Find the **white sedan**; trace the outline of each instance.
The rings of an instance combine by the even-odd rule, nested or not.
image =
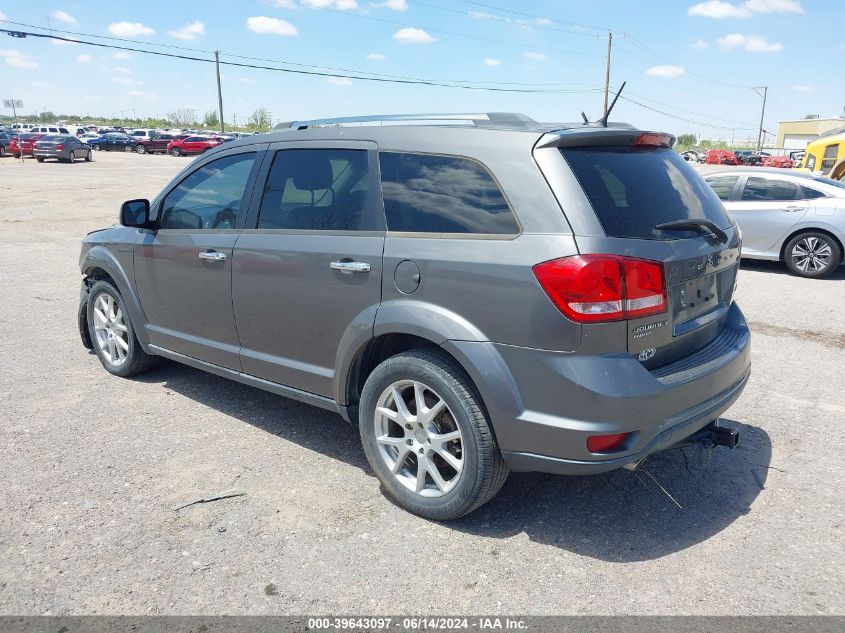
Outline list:
[[[748,168],[724,170],[706,175],[705,179],[722,201],[741,229],[743,241],[742,258],[783,261],[792,273],[800,276],[818,278],[831,274],[843,262],[843,245],[845,241],[845,183],[805,173],[785,173],[782,169]]]
[[[85,133],[79,137],[79,140],[87,144],[92,140],[100,138],[101,135],[96,133]]]

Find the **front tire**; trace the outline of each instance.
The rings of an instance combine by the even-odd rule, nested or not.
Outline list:
[[[784,259],[789,271],[796,275],[809,278],[822,278],[831,274],[839,265],[842,261],[842,252],[838,243],[830,236],[824,233],[813,231],[807,231],[798,234],[788,242],[784,250]]]
[[[87,317],[89,332],[95,351],[103,366],[109,373],[123,377],[135,375],[149,370],[157,364],[159,358],[145,353],[137,339],[124,302],[119,292],[110,281],[103,280],[95,282],[89,292],[87,307]]]
[[[180,149],[181,148],[175,147],[170,150],[170,154],[175,157],[179,157],[182,153]]]
[[[370,374],[363,389],[359,411],[359,427],[365,454],[388,497],[408,511],[429,519],[441,521],[455,519],[471,512],[495,496],[503,484],[508,474],[480,399],[465,372],[440,350],[414,350],[386,359]]]
[[[94,144],[93,147],[94,151],[101,151],[102,149],[100,145],[98,144]]]
[[[139,154],[145,154],[146,152],[146,147],[143,145],[137,145],[136,148],[136,152]]]

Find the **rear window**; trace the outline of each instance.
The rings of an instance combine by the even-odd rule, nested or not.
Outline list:
[[[66,138],[65,137],[60,135],[47,135],[42,137],[40,140],[42,141],[53,142],[62,141]]]
[[[676,221],[697,219],[711,221],[721,228],[728,228],[731,224],[717,195],[677,152],[669,148],[639,148],[611,146],[564,148],[561,152],[578,180],[606,234],[611,237],[667,240],[677,238],[679,233],[698,234],[685,231],[662,231],[655,228],[659,224]]]

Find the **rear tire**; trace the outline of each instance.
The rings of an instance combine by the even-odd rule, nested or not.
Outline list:
[[[100,280],[93,284],[89,292],[87,307],[87,319],[89,331],[94,350],[103,366],[110,373],[124,378],[150,370],[159,363],[159,357],[146,354],[137,339],[123,299],[116,287],[110,281]]]
[[[45,159],[42,157],[36,157],[37,162],[42,163],[43,163]]]
[[[842,262],[842,252],[838,243],[829,234],[813,231],[805,231],[795,236],[789,241],[784,249],[784,258],[787,268],[795,275],[808,278],[822,278],[832,274]]]
[[[132,146],[130,145],[125,145],[124,148],[124,152],[132,152],[134,151]]]
[[[94,151],[101,151],[102,149],[99,144],[94,144],[93,147]]]
[[[0,158],[1,158],[5,157],[6,153],[5,146],[1,144],[0,145]]]
[[[85,159],[86,162],[91,162],[92,160],[92,153],[90,148],[89,148],[86,154]]]
[[[362,393],[359,411],[359,427],[365,454],[385,493],[397,504],[410,512],[432,520],[444,521],[458,518],[471,512],[491,499],[503,485],[508,473],[480,399],[465,372],[440,350],[421,349],[403,353],[385,360],[368,377]],[[423,416],[418,415],[420,400],[423,404]],[[397,393],[405,405],[397,405]]]

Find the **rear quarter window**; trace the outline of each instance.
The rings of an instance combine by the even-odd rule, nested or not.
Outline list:
[[[673,221],[699,219],[713,222],[722,229],[732,226],[715,192],[677,152],[669,148],[634,148],[626,146],[578,147],[561,149],[561,153],[574,173],[606,234],[612,237],[668,240],[677,238],[679,231],[662,231],[655,228],[659,224]]]
[[[492,175],[481,163],[465,157],[392,152],[379,152],[384,205],[388,231],[400,232],[455,234],[516,235],[520,230],[512,210]]]

